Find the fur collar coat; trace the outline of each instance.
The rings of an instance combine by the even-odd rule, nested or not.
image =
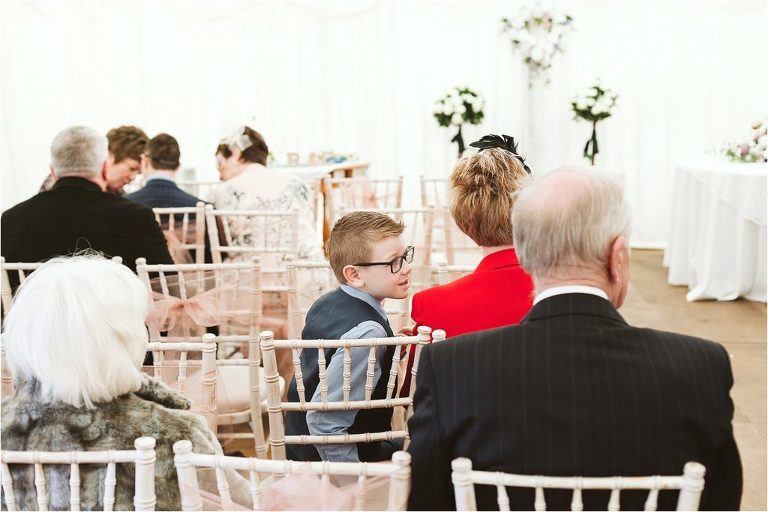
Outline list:
[[[221,447],[203,418],[188,411],[191,402],[147,375],[140,391],[120,396],[109,402],[99,404],[93,409],[79,408],[61,402],[47,403],[41,401],[38,381],[17,382],[15,393],[2,402],[2,446],[4,450],[21,451],[89,451],[134,449],[134,439],[144,436],[156,439],[155,490],[157,499],[156,510],[180,510],[180,500],[172,446],[177,440],[190,440],[196,453],[221,453]],[[102,510],[106,465],[86,464],[81,466],[81,510]],[[65,465],[46,465],[46,477],[50,510],[69,510],[69,467]],[[10,465],[18,510],[38,510],[34,482],[34,470],[32,465]],[[118,464],[114,510],[133,510],[134,467],[130,464]],[[235,497],[240,489],[247,491],[247,482],[235,473],[227,475]]]

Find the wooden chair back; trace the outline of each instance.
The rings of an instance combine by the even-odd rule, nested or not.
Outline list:
[[[152,355],[152,375],[194,402],[192,410],[204,415],[214,433],[217,428],[217,404],[216,393],[217,375],[215,334],[204,334],[201,342],[180,342],[176,343],[150,342],[147,349]],[[189,352],[202,354],[201,358],[188,359]]]
[[[441,260],[436,263],[434,282],[439,285],[444,285],[471,273],[475,270],[476,266],[466,265],[449,265],[446,260]]]
[[[156,503],[155,486],[155,439],[148,437],[142,437],[135,440],[135,450],[47,452],[33,451],[0,451],[0,459],[2,463],[2,488],[7,510],[14,511],[20,507],[25,510],[27,503],[18,503],[14,487],[13,474],[19,470],[8,465],[29,465],[34,467],[34,482],[37,501],[37,510],[47,510],[51,500],[47,487],[45,465],[70,465],[70,487],[69,504],[70,510],[81,510],[80,489],[80,466],[84,464],[97,464],[106,465],[105,477],[103,481],[103,510],[112,511],[115,503],[116,473],[116,464],[135,464],[134,508],[138,511],[153,511]]]
[[[450,213],[448,200],[449,188],[449,180],[426,178],[423,174],[420,178],[421,202],[423,208],[434,207],[433,238],[433,247],[435,252],[444,256],[449,265],[462,264],[477,264],[482,258],[482,249],[470,238],[459,229]]]
[[[519,487],[535,489],[534,511],[546,510],[544,489],[573,489],[571,511],[583,511],[582,491],[597,489],[611,490],[608,506],[609,511],[620,511],[620,491],[632,489],[648,489],[649,493],[644,508],[647,512],[656,510],[659,490],[680,489],[677,505],[677,511],[698,510],[701,493],[704,487],[705,467],[698,462],[689,462],[685,464],[682,475],[674,476],[617,477],[565,477],[537,476],[485,471],[473,471],[471,459],[466,458],[457,458],[452,461],[452,478],[458,511],[477,511],[474,489],[475,484],[496,486],[497,490],[497,502],[501,511],[508,511],[510,505],[506,487]]]
[[[262,265],[267,268],[281,265],[285,255],[296,255],[298,251],[298,211],[292,210],[283,211],[265,210],[215,210],[212,205],[206,205],[206,218],[212,258],[214,263],[222,263],[225,254],[230,261],[236,261],[255,256],[261,257]]]
[[[421,347],[430,342],[431,328],[420,326],[418,335],[386,338],[331,340],[273,340],[273,332],[267,331],[260,334],[264,366],[270,430],[269,439],[273,459],[286,459],[285,444],[341,444],[399,439],[407,438],[406,430],[355,434],[346,434],[338,436],[286,436],[283,413],[293,411],[332,411],[403,407],[412,408],[413,393],[401,399],[396,396],[396,384],[401,357],[409,357],[409,345],[416,345],[414,362],[418,361]],[[300,402],[281,402],[275,348],[290,348],[293,355],[294,375]],[[310,402],[306,400],[300,357],[302,350],[317,350],[320,381],[317,388],[321,390],[322,402]],[[361,401],[350,401],[351,383],[351,351],[352,347],[367,347],[369,351],[365,388],[365,398]],[[343,401],[329,402],[325,350],[343,348]],[[385,399],[372,399],[376,358],[376,348],[381,346],[395,346],[389,374],[380,378],[387,378],[387,390]],[[414,364],[414,379],[418,364]]]
[[[389,489],[386,510],[406,510],[407,502],[410,487],[410,456],[407,452],[399,451],[394,453],[391,462],[374,464],[347,462],[305,462],[222,456],[192,453],[192,443],[186,439],[175,443],[173,447],[175,455],[174,462],[177,470],[182,510],[202,510],[203,504],[196,472],[196,468],[215,468],[218,488],[223,510],[231,510],[235,508],[223,470],[230,469],[249,473],[249,484],[254,510],[263,510],[262,503],[264,494],[262,487],[264,479],[270,476],[276,478],[307,470],[326,479],[348,476],[357,477],[354,504],[351,510],[365,510],[366,502],[366,485],[369,477],[382,476],[389,476]],[[308,510],[313,508],[311,503],[307,503]]]
[[[342,216],[345,210],[374,209],[387,209],[400,208],[402,204],[402,191],[403,177],[399,176],[394,179],[374,179],[361,176],[357,177],[327,177],[323,178],[327,210],[331,225]]]
[[[156,220],[161,227],[168,242],[168,246],[175,263],[205,263],[205,206],[204,202],[198,202],[195,207],[182,207],[152,208]]]
[[[220,439],[232,439],[253,438],[257,455],[266,455],[266,446],[261,419],[262,381],[259,335],[262,307],[261,268],[257,257],[248,262],[200,264],[147,265],[145,259],[139,258],[137,262],[137,273],[152,297],[149,317],[157,321],[148,321],[151,342],[172,343],[197,343],[207,328],[218,328],[219,334],[216,339],[218,385],[216,416]],[[218,310],[219,324],[200,325],[187,313],[199,307],[203,309],[210,307]],[[179,311],[177,322],[185,322],[179,331],[175,324],[172,331],[164,331],[170,324],[159,319],[168,308]],[[252,432],[232,432],[230,427],[223,432],[221,427],[249,423]],[[232,359],[233,355],[247,352],[247,359]],[[247,387],[234,384],[238,379],[249,382]]]

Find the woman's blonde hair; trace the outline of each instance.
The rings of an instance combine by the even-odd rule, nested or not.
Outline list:
[[[123,265],[96,255],[52,259],[29,276],[19,288],[5,321],[5,346],[8,365],[16,380],[38,380],[43,402],[60,401],[78,407],[94,408],[94,403],[107,402],[121,395],[138,390],[142,381],[140,367],[147,347],[147,331],[144,324],[150,296],[138,277]]]
[[[504,149],[492,148],[461,158],[454,168],[449,181],[449,207],[453,218],[459,228],[476,243],[482,247],[492,247],[513,244],[513,227],[511,219],[511,213],[514,201],[513,195],[519,188],[522,182],[528,175],[519,159]]]
[[[343,275],[344,266],[369,262],[373,251],[373,245],[384,239],[402,234],[405,228],[404,224],[395,220],[383,213],[364,211],[356,211],[341,217],[335,224],[325,245],[325,252],[336,277],[341,284],[345,284],[346,280]]]

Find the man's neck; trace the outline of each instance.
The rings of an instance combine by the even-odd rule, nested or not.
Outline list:
[[[151,169],[146,174],[146,179],[148,180],[152,178],[161,178],[173,180],[175,181],[175,171],[165,170],[159,170]]]

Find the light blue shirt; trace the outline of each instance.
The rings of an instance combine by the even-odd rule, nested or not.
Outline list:
[[[340,435],[346,433],[355,420],[357,410],[350,411],[307,411],[306,418],[309,432],[313,435]],[[365,385],[369,347],[352,347],[351,351],[351,362],[350,401],[365,400]],[[333,355],[327,367],[328,393],[328,401],[343,401],[343,348],[339,348]],[[342,444],[315,445],[322,460],[338,462],[360,462],[356,444]],[[360,323],[342,335],[340,339],[359,339],[388,337],[385,329],[377,322],[369,320]],[[343,283],[340,288],[346,293],[371,305],[386,322],[387,317],[381,303],[368,294]],[[376,362],[374,368],[374,388],[381,377],[380,361],[387,347],[379,347],[376,352]],[[319,385],[310,402],[322,402]]]

